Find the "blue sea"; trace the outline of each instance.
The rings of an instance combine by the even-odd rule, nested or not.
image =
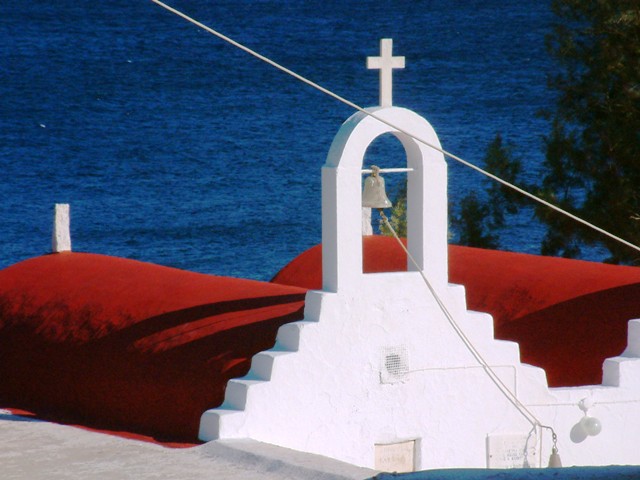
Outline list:
[[[49,252],[54,203],[70,203],[73,250],[126,257],[205,273],[267,280],[303,250],[321,242],[320,171],[335,133],[353,110],[256,59],[146,0],[77,1],[4,0],[0,5],[0,268]],[[394,104],[415,110],[432,123],[445,149],[481,166],[488,142],[499,132],[523,161],[527,180],[541,175],[544,136],[550,126],[536,113],[554,104],[545,79],[555,69],[543,43],[553,21],[548,0],[278,0],[172,0],[172,6],[363,107],[378,104],[378,72],[366,69],[366,56],[378,55],[380,38],[394,38],[394,54],[406,56],[406,69],[394,72]],[[513,219],[502,240],[502,248],[537,254],[543,230],[527,212]],[[449,162],[449,193],[452,206],[471,191],[483,191],[486,183],[479,174]],[[398,142],[379,141],[366,161],[396,167],[405,160]]]

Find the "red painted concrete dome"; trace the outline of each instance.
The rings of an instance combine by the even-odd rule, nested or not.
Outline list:
[[[303,318],[304,289],[261,282],[199,274],[136,261],[93,254],[59,253],[30,259],[0,271],[0,400],[3,406],[30,410],[43,417],[113,430],[123,430],[172,441],[196,441],[200,416],[206,409],[222,404],[227,379],[244,375],[254,354],[272,346],[279,325]]]

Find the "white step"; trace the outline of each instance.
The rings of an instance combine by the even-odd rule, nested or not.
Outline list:
[[[243,435],[242,430],[245,420],[245,412],[241,411],[229,409],[218,408],[205,411],[201,417],[199,432],[199,439],[207,442],[224,438],[241,438]]]

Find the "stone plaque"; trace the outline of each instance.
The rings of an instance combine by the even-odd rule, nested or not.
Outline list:
[[[539,459],[537,445],[537,437],[533,434],[501,434],[487,436],[487,464],[488,468],[532,468],[539,467]]]
[[[415,469],[415,440],[391,444],[375,444],[375,469],[384,472],[396,472],[400,473],[413,472]]]

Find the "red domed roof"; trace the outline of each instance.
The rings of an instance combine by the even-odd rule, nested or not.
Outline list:
[[[248,280],[210,276],[136,261],[91,254],[59,253],[27,260],[0,271],[0,399],[3,407],[20,407],[46,417],[103,428],[131,431],[174,441],[196,441],[200,416],[207,409],[221,404],[228,379],[246,374],[253,354],[272,347],[279,325],[303,318],[304,289]]]
[[[628,320],[640,317],[640,268],[610,265],[583,261],[481,249],[450,245],[449,250],[449,282],[466,285],[468,309],[491,313],[494,318],[496,338],[519,341],[522,361],[545,368],[550,386],[569,386],[601,383],[603,359],[620,354],[626,346]],[[393,238],[381,236],[363,237],[363,268],[366,273],[406,270],[406,255]],[[322,285],[321,258],[321,245],[304,252],[279,272],[272,281],[279,284],[300,286],[309,289],[320,289]]]
[[[321,249],[319,245],[298,256],[269,283],[199,274],[131,260],[90,254],[62,253],[30,259],[0,271],[0,406],[28,409],[43,417],[112,430],[123,430],[172,441],[195,442],[201,413],[222,403],[227,380],[246,374],[253,354],[272,347],[279,325],[303,318],[305,290],[321,288]],[[544,367],[551,386],[600,383],[602,360],[620,354],[626,346],[627,320],[640,317],[640,269],[464,247],[450,246],[450,282],[466,285],[468,308],[494,314],[496,337],[520,342],[522,361]],[[363,239],[365,272],[406,270],[406,257],[393,238],[376,236]]]

